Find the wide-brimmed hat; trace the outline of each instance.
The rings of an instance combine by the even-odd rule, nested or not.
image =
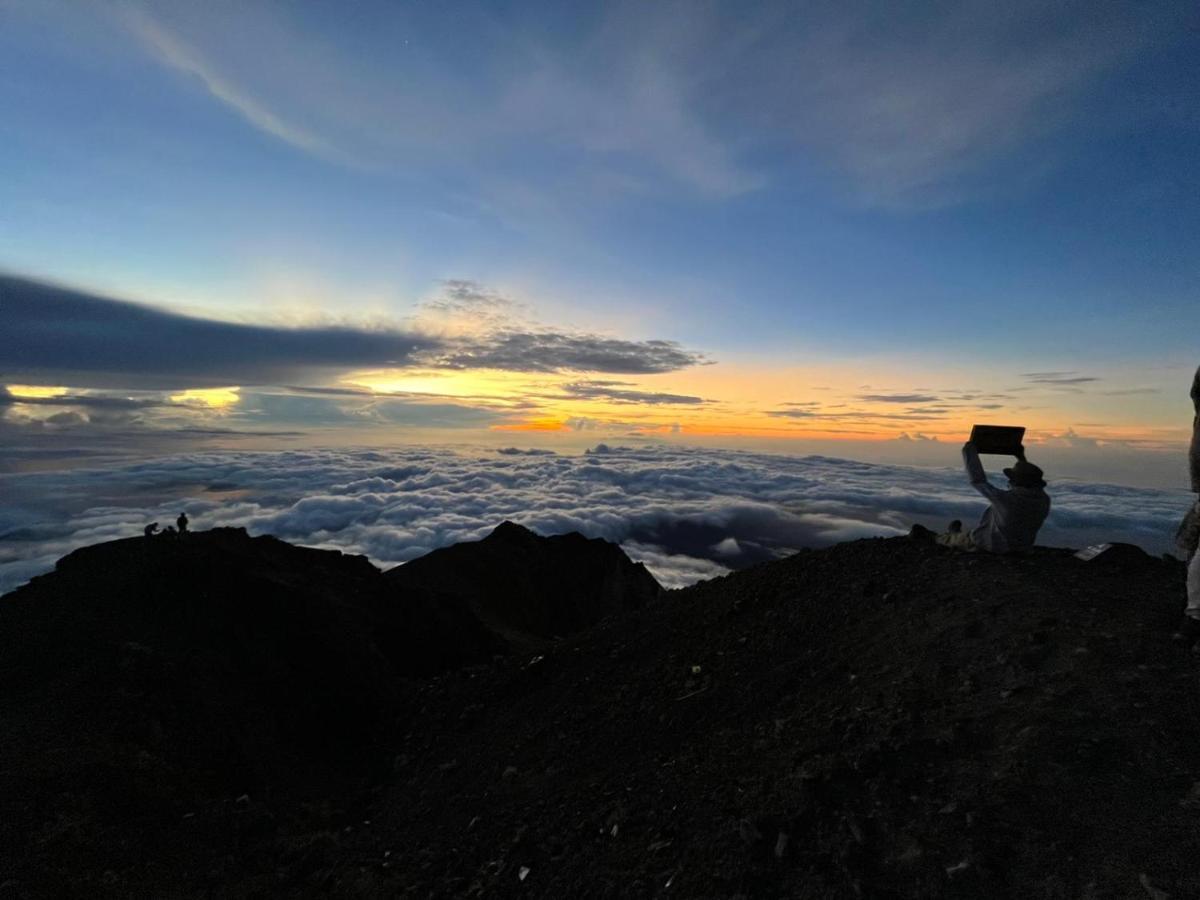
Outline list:
[[[1043,477],[1043,470],[1039,467],[1021,459],[1013,467],[1003,469],[1004,474],[1014,485],[1026,487],[1044,487],[1046,483]]]

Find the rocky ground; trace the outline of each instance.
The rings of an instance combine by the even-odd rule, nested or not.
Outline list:
[[[1200,892],[1200,659],[1169,639],[1183,604],[1183,565],[1151,558],[1082,562],[1066,551],[1041,550],[1022,558],[996,558],[895,539],[860,541],[761,565],[606,618],[585,631],[428,678],[388,676],[371,704],[387,713],[371,733],[370,753],[315,759],[301,779],[262,779],[239,792],[227,778],[194,779],[195,760],[174,744],[175,719],[188,715],[189,694],[164,703],[146,734],[135,728],[140,700],[124,701],[130,722],[93,721],[69,695],[79,680],[43,675],[2,690],[0,896],[215,896],[854,897],[1189,898]]]

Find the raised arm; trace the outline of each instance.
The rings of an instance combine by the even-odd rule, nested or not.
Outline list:
[[[991,485],[988,481],[977,450],[973,443],[967,442],[962,449],[963,462],[969,480],[972,486],[984,496],[990,499],[999,490]]]

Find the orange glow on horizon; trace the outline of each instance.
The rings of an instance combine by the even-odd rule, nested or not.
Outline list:
[[[1020,376],[971,368],[929,370],[909,362],[858,360],[851,363],[792,366],[753,362],[732,362],[669,373],[643,375],[519,372],[492,370],[377,370],[354,373],[340,382],[382,395],[405,394],[411,399],[445,400],[493,410],[499,420],[489,427],[492,432],[530,433],[653,434],[702,438],[847,442],[936,441],[952,446],[966,440],[974,424],[1024,424],[1029,444],[1076,444],[1115,442],[1173,445],[1186,438],[1181,429],[1171,427],[1170,410],[1134,409],[1100,394],[1067,394],[1020,382]]]
[[[535,419],[520,423],[492,426],[490,430],[499,431],[524,432],[555,432],[572,430],[565,421],[548,418],[544,419]]]

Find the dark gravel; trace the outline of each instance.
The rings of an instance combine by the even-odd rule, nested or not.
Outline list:
[[[97,691],[77,702],[81,684],[68,665],[52,679],[43,670],[0,691],[0,896],[225,897],[289,896],[534,897],[983,897],[1062,898],[1200,897],[1200,670],[1197,657],[1169,639],[1183,604],[1183,565],[1139,557],[1083,563],[1066,551],[1041,549],[1023,558],[994,558],[896,539],[859,541],[762,565],[609,617],[587,631],[426,679],[380,673],[344,638],[320,669],[387,681],[369,686],[373,724],[359,752],[322,754],[226,736],[258,774],[279,754],[281,773],[237,794],[229,772],[197,776],[197,757],[177,735],[191,735],[192,694],[147,700],[145,679],[119,704],[129,717],[117,728]],[[152,676],[161,693],[180,690],[169,665]],[[243,711],[223,709],[229,722],[243,723]],[[273,715],[256,693],[257,715]]]

